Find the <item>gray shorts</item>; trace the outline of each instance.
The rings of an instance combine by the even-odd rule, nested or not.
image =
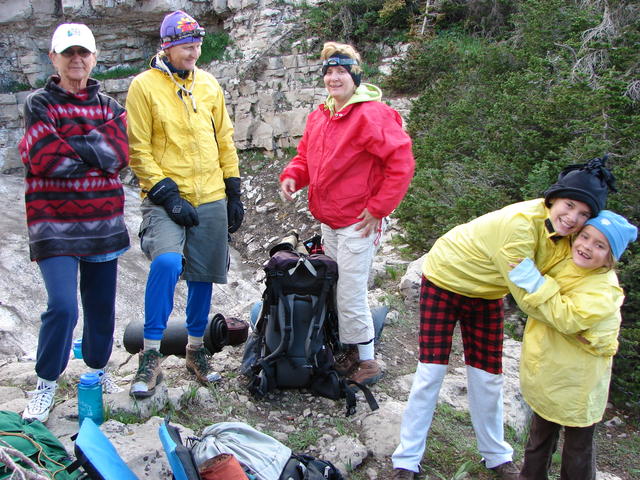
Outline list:
[[[182,276],[184,280],[226,284],[229,262],[226,199],[201,205],[196,208],[199,219],[199,226],[184,228],[171,220],[162,206],[156,205],[146,198],[141,202],[142,221],[139,233],[141,249],[147,257],[151,260],[162,254],[171,252],[183,255],[184,267]]]

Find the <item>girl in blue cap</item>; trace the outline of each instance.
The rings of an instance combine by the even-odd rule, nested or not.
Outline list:
[[[526,291],[520,304],[529,315],[523,339],[520,368],[520,381],[522,394],[533,411],[533,415],[520,480],[546,479],[552,456],[557,446],[560,430],[565,427],[560,480],[592,480],[596,478],[594,439],[595,424],[602,419],[606,405],[612,366],[612,358],[618,347],[618,337],[621,321],[620,309],[624,296],[613,267],[629,243],[637,239],[637,228],[620,215],[603,209],[596,218],[589,219],[574,240],[570,256],[542,276],[530,259],[523,260],[508,274],[511,280]]]

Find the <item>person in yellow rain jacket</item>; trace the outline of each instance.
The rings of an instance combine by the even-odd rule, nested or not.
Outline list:
[[[562,170],[557,182],[548,189],[543,198],[517,203],[487,214],[454,228],[437,240],[424,261],[420,303],[419,361],[402,421],[399,444],[392,456],[393,480],[412,479],[419,470],[441,385],[446,374],[455,326],[460,322],[468,384],[469,408],[480,454],[486,467],[503,480],[517,480],[520,469],[513,463],[513,449],[504,438],[503,416],[502,367],[503,322],[502,297],[511,292],[519,304],[524,293],[508,279],[511,265],[527,257],[532,259],[543,274],[570,254],[569,236],[575,234],[591,216],[596,216],[605,205],[609,189],[614,189],[614,177],[605,165],[606,159],[595,158],[583,165],[572,165]]]
[[[211,371],[203,341],[212,299],[212,283],[227,283],[228,255],[228,235],[240,227],[244,213],[240,197],[240,180],[237,154],[233,141],[233,127],[225,106],[223,91],[214,77],[196,66],[205,32],[194,18],[182,11],[175,11],[165,17],[160,28],[162,50],[152,59],[150,69],[136,76],[130,85],[126,103],[131,166],[140,183],[143,199],[141,206],[143,219],[140,229],[141,248],[151,261],[145,296],[144,347],[139,359],[139,366],[129,393],[137,399],[152,396],[161,377],[159,346],[172,309],[175,287],[181,275],[188,285],[186,367],[203,384],[219,379],[219,375]]]
[[[564,425],[564,439],[560,480],[594,480],[596,476],[594,440],[595,424],[601,420],[606,406],[612,367],[612,358],[618,347],[618,335],[621,321],[620,310],[624,296],[613,267],[629,243],[637,239],[637,228],[620,215],[604,209],[598,216],[589,220],[573,242],[571,256],[554,267],[543,277],[530,259],[523,260],[509,274],[510,279],[524,291],[521,304],[529,314],[524,334],[520,364],[520,383],[523,396],[534,412],[520,476],[521,480],[546,480],[552,454],[556,449],[560,431]]]

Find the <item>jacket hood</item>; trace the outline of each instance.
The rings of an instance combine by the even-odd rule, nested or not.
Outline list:
[[[348,106],[356,103],[360,103],[370,101],[381,101],[382,97],[382,93],[380,88],[374,85],[366,83],[361,83],[352,96],[343,107],[343,109]],[[335,113],[335,99],[329,95],[325,101],[325,106],[333,113]]]

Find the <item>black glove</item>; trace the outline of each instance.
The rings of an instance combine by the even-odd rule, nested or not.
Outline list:
[[[198,226],[199,221],[196,209],[186,200],[181,197],[176,183],[172,179],[167,177],[155,184],[147,194],[147,196],[154,204],[163,206],[169,217],[177,224],[186,227]]]
[[[226,189],[227,201],[228,231],[229,233],[233,233],[237,231],[241,225],[244,217],[244,208],[240,198],[241,194],[240,187],[240,177],[232,177],[224,180]]]

